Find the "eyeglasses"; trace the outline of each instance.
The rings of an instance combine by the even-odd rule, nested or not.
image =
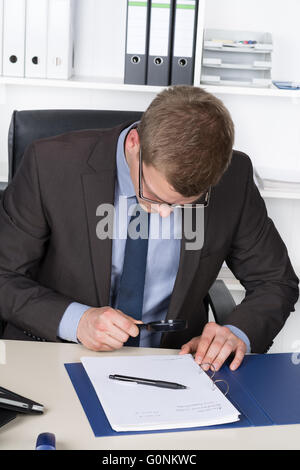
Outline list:
[[[142,153],[140,148],[139,159],[139,198],[144,201],[153,204],[164,204],[172,208],[183,208],[187,207],[191,208],[195,207],[196,208],[206,208],[209,204],[211,192],[211,185],[204,195],[199,199],[195,202],[187,204],[172,204],[162,200],[156,200],[148,198],[143,195],[143,186],[142,157]],[[203,200],[203,202],[199,201]]]

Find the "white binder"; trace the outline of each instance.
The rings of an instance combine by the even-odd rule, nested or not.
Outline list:
[[[3,49],[3,0],[0,0],[0,75],[2,75],[3,67],[3,53],[2,55]]]
[[[25,49],[25,22],[26,0],[4,0],[3,23],[3,75],[5,76],[24,77]]]
[[[47,78],[52,79],[69,79],[73,73],[73,22],[74,4],[73,0],[50,0],[48,14],[48,38],[47,61]]]
[[[48,0],[27,0],[26,15],[26,38],[25,61],[25,76],[31,78],[46,78],[47,52],[47,34],[48,12]]]

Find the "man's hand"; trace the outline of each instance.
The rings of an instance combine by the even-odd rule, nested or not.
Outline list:
[[[231,353],[235,353],[234,359],[230,365],[230,370],[236,370],[241,364],[247,349],[245,343],[239,338],[231,332],[229,328],[221,326],[213,322],[208,322],[203,330],[202,335],[194,338],[182,346],[179,354],[185,354],[189,353],[194,354],[195,359],[198,364],[204,363],[203,368],[208,371],[209,367],[207,363],[212,364],[215,370],[219,370]]]
[[[128,316],[119,310],[108,307],[104,307],[100,308],[90,308],[84,313],[79,322],[77,330],[77,339],[86,347],[94,351],[111,351],[120,349],[130,336],[136,337],[139,333],[139,330],[136,324],[143,323],[129,316]]]

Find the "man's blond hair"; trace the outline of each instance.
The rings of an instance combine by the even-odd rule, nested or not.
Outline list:
[[[209,187],[217,184],[230,162],[234,140],[234,126],[230,114],[222,102],[213,95],[198,87],[188,86],[175,86],[166,89],[157,95],[143,115],[138,128],[140,138],[143,161],[146,165],[151,165],[164,174],[168,182],[177,192],[186,197],[190,197],[205,192]]]

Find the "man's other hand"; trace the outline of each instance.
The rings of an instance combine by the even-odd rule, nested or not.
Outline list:
[[[217,324],[213,322],[209,322],[205,326],[201,335],[192,339],[187,343],[182,346],[179,354],[193,354],[197,363],[199,364],[203,363],[203,369],[208,370],[210,366],[207,364],[211,364],[215,370],[219,370],[228,357],[234,352],[234,358],[230,365],[230,370],[236,370],[241,365],[247,349],[246,344],[239,338],[231,332],[229,328]]]
[[[143,323],[125,314],[119,310],[108,307],[102,307],[100,308],[91,308],[85,311],[79,322],[77,330],[77,338],[87,348],[94,351],[111,351],[120,349],[130,336],[134,337],[138,336],[139,332],[137,324]]]

